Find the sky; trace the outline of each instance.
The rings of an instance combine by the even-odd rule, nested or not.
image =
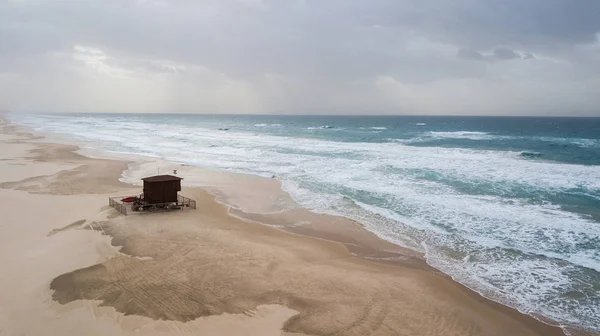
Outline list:
[[[0,0],[0,110],[47,112],[166,112],[189,113],[365,114],[498,115],[600,116],[600,0],[175,0]]]

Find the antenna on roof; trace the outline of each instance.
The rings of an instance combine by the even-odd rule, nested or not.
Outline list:
[[[160,175],[160,167],[157,167],[157,175]]]

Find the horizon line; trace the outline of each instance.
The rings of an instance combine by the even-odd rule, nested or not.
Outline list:
[[[292,113],[288,114],[278,113],[213,113],[191,112],[77,112],[71,111],[65,112],[47,111],[49,112],[28,111],[0,110],[0,114],[16,114],[20,113],[31,114],[67,114],[100,114],[143,115],[195,115],[218,116],[266,116],[289,117],[484,117],[529,118],[600,118],[600,115],[592,116],[594,115],[506,115],[496,114],[486,115],[456,114],[298,114]]]

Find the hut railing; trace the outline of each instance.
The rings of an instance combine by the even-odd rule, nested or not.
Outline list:
[[[183,195],[178,195],[178,203],[179,203],[184,207],[189,207],[193,209],[196,209],[196,201],[192,199],[182,196]]]
[[[109,205],[114,208],[121,213],[125,215],[127,215],[127,206],[122,202],[119,200],[124,198],[126,197],[109,197]]]
[[[121,199],[132,196],[114,196],[109,198],[109,205],[124,215],[128,215],[128,205],[122,202]],[[177,195],[177,204],[183,209],[187,207],[192,209],[196,209],[196,201],[181,195]],[[162,203],[160,204],[147,204],[148,208],[147,210],[151,211],[156,210],[162,206],[167,206],[173,203]]]

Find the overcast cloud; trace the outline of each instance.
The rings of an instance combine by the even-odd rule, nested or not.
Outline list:
[[[0,107],[17,111],[96,112],[155,112],[319,114],[483,114],[506,115],[600,115],[600,0],[594,0],[176,0],[0,0]]]

